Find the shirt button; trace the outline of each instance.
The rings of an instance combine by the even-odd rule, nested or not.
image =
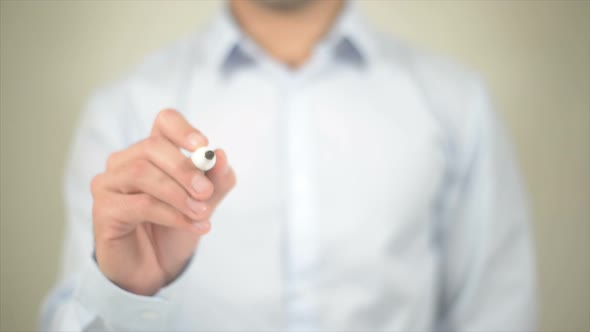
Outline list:
[[[146,320],[154,320],[159,318],[160,316],[161,315],[157,312],[152,310],[146,310],[141,312],[141,317]]]

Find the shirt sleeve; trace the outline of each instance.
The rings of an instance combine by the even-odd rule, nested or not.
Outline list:
[[[533,250],[526,201],[520,176],[506,134],[492,110],[491,104],[482,83],[477,82],[468,104],[469,109],[466,128],[455,150],[454,164],[450,173],[448,190],[445,195],[441,232],[442,264],[442,289],[439,318],[439,326],[441,331],[530,331],[536,329],[536,286]]]
[[[128,94],[119,87],[100,92],[94,96],[83,113],[75,135],[65,175],[64,190],[66,213],[66,229],[62,257],[61,279],[52,292],[48,295],[42,308],[39,325],[41,330],[59,330],[78,331],[101,330],[135,330],[139,331],[166,330],[171,304],[174,298],[176,281],[164,288],[156,295],[149,297],[136,295],[125,291],[109,281],[100,271],[93,257],[92,210],[92,199],[90,191],[90,182],[95,175],[103,171],[108,157],[111,153],[126,148],[131,142],[130,137],[134,127],[129,114],[132,107],[128,100]]]

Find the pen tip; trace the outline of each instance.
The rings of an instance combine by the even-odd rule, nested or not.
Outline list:
[[[205,158],[209,160],[212,160],[213,159],[215,155],[213,151],[209,150],[205,152]]]

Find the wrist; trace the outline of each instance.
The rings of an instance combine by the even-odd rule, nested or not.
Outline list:
[[[117,266],[112,266],[109,261],[100,259],[101,256],[94,253],[93,256],[95,262],[98,269],[103,275],[107,279],[116,286],[125,291],[140,296],[153,296],[161,289],[167,285],[166,279],[163,272],[156,269],[143,268],[138,266],[137,267],[129,266],[127,268],[123,269]]]

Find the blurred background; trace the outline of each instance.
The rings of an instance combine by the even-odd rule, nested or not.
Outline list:
[[[497,107],[511,134],[528,188],[533,217],[540,285],[541,329],[545,331],[590,331],[590,1],[381,1],[359,0],[361,10],[379,27],[426,50],[444,55],[479,71],[487,79]],[[69,142],[80,110],[93,89],[122,75],[146,55],[201,27],[222,5],[217,1],[2,1],[0,5],[1,143],[1,290],[0,331],[35,331],[40,302],[55,281],[64,225],[61,191],[62,174]]]

